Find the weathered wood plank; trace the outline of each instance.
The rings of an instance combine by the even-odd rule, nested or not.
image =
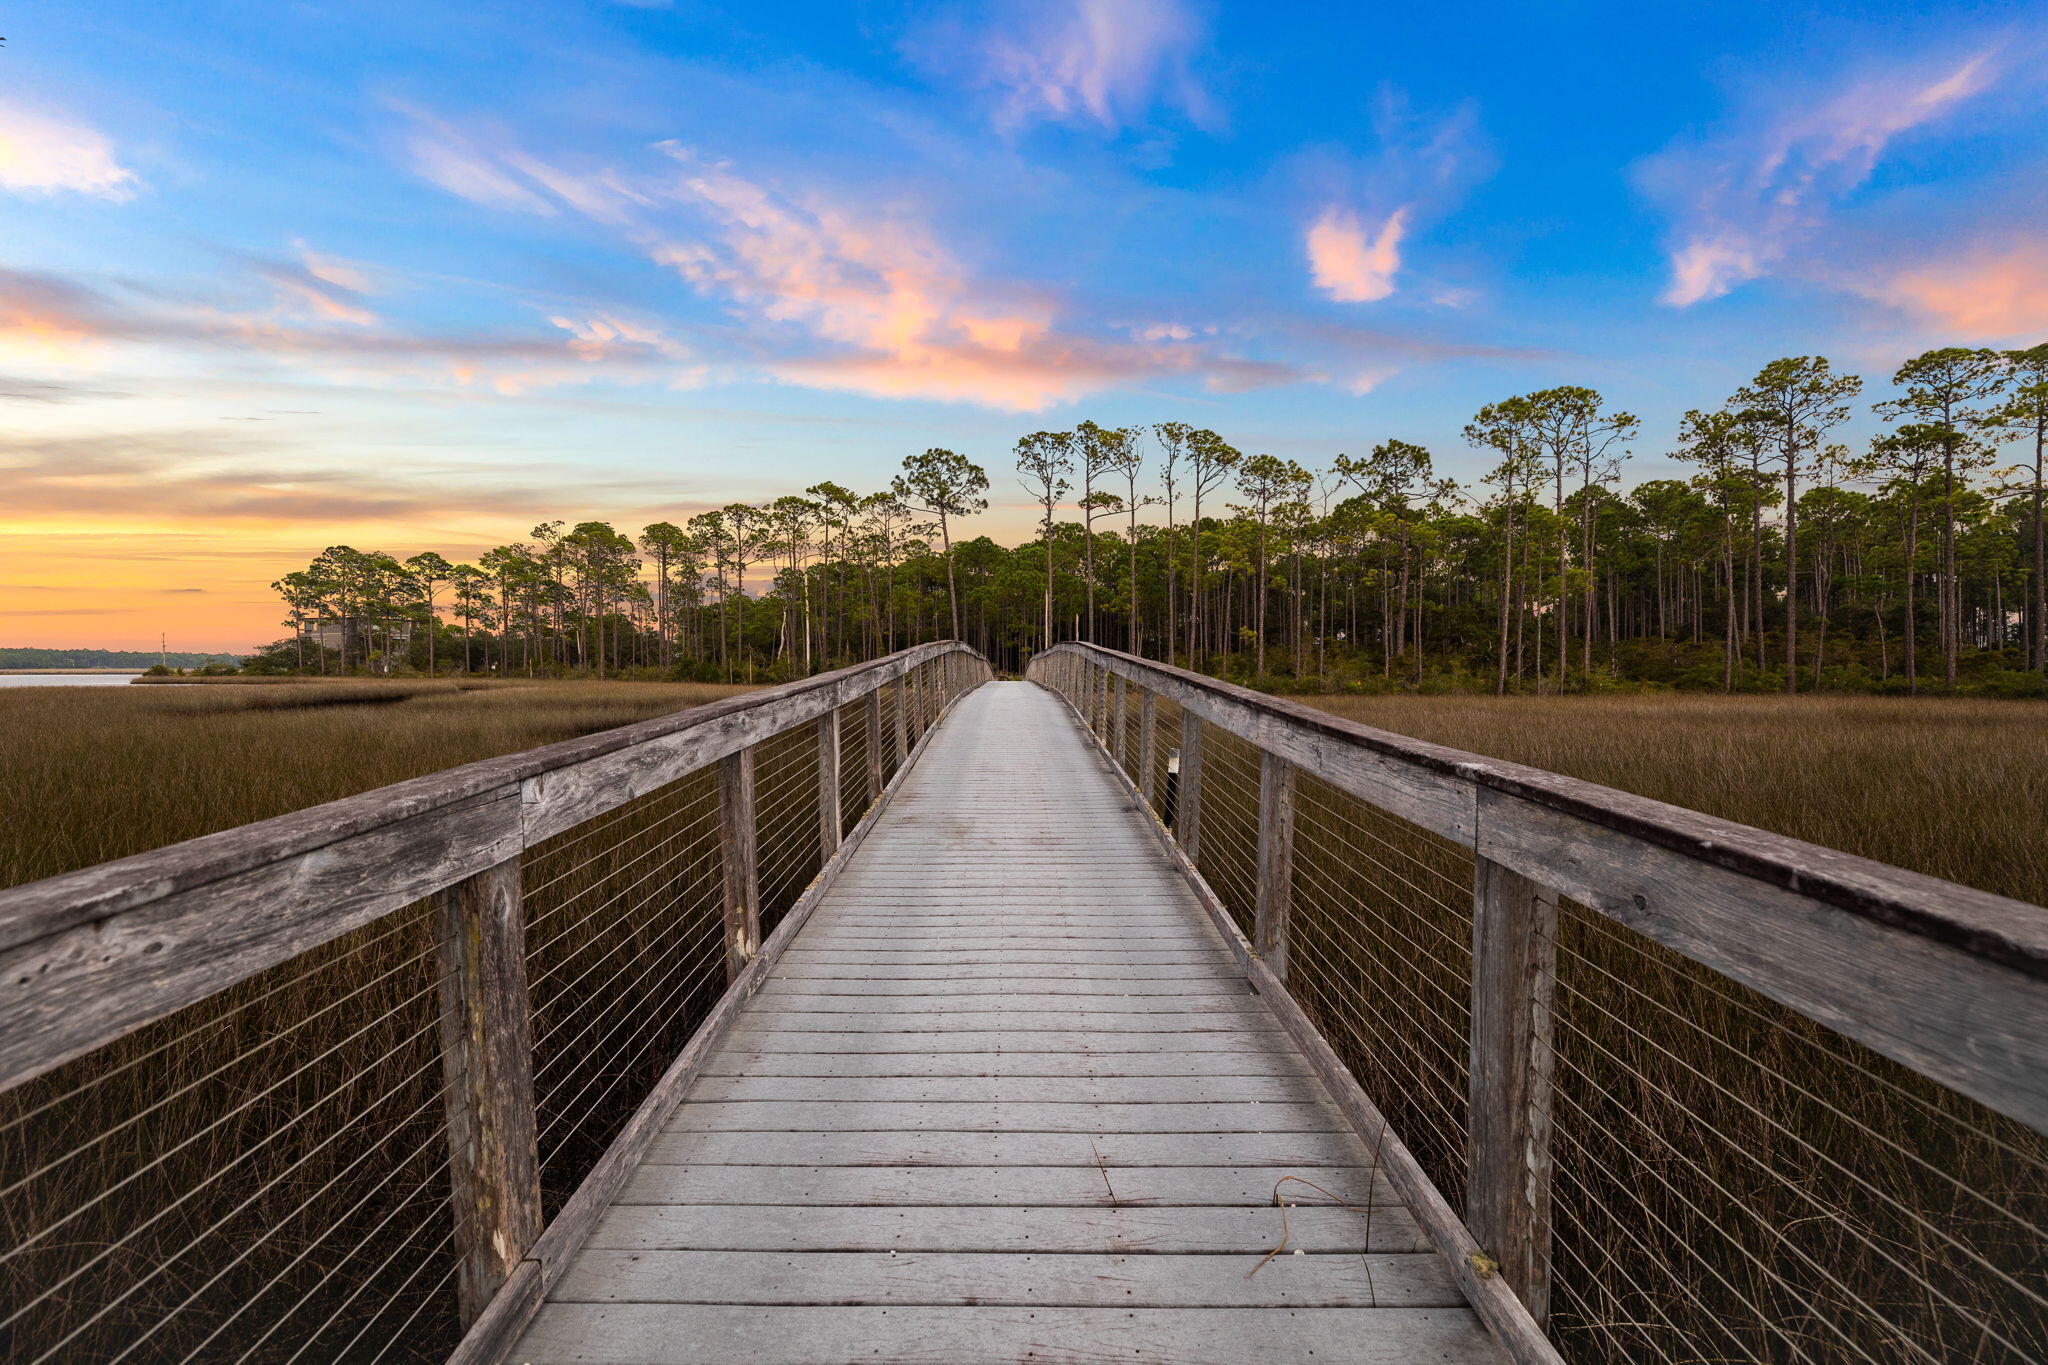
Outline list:
[[[1203,720],[1197,711],[1183,707],[1181,745],[1176,793],[1175,838],[1191,859],[1198,859],[1201,843],[1201,813],[1203,766],[1202,758]]]
[[[1055,1257],[1009,1254],[889,1253],[811,1253],[799,1257],[774,1252],[592,1251],[581,1257],[555,1293],[558,1302],[636,1302],[731,1304],[819,1304],[1160,1307],[1460,1307],[1464,1302],[1438,1257],[1428,1254],[1318,1255],[1278,1258],[1252,1277],[1231,1257],[1067,1254]]]
[[[718,761],[719,820],[718,831],[723,881],[723,927],[727,981],[735,981],[758,951],[760,942],[760,887],[754,789],[754,750],[746,749]]]
[[[1111,723],[1108,739],[1114,759],[1120,766],[1127,766],[1129,761],[1127,741],[1127,719],[1128,705],[1126,680],[1119,675],[1113,681],[1110,704],[1111,708]]]
[[[475,1321],[535,1241],[542,1227],[520,863],[516,858],[460,881],[438,897],[436,934],[441,1012],[441,1039],[459,1310],[465,1327]]]
[[[1329,1167],[1312,1177],[1332,1198],[1268,1172],[1211,1167],[1114,1167],[1105,1163],[1092,1167],[775,1166],[647,1164],[634,1173],[617,1201],[618,1205],[739,1205],[879,1208],[895,1206],[1009,1207],[1268,1207],[1278,1198],[1305,1207],[1399,1205],[1388,1184],[1374,1179],[1368,1167]]]
[[[759,1019],[771,1019],[774,1028],[808,1032],[837,1032],[870,1036],[905,1033],[924,1035],[964,1032],[1044,1031],[1066,1033],[1076,1032],[1073,1013],[1064,1006],[1050,1009],[997,1011],[955,1011],[922,1020],[896,1015],[782,1010],[748,1021],[756,1027]],[[1261,1015],[1176,1012],[1103,1012],[1090,1013],[1082,1032],[1100,1037],[1113,1034],[1182,1034],[1198,1032],[1222,1032],[1242,1034],[1277,1031],[1277,1026]]]
[[[1243,1267],[1281,1243],[1281,1208],[1011,1208],[999,1215],[975,1208],[814,1208],[806,1206],[620,1205],[609,1210],[589,1239],[590,1247],[627,1250],[674,1249],[780,1251],[916,1251],[1129,1254],[1236,1254],[1249,1258]],[[1411,1217],[1401,1208],[1374,1208],[1368,1213],[1328,1208],[1286,1209],[1289,1246],[1306,1252],[1413,1252],[1425,1249]]]
[[[1294,1172],[1314,1181],[1316,1170],[1368,1164],[1371,1153],[1353,1132],[1291,1133],[1154,1133],[820,1132],[706,1132],[675,1128],[662,1134],[651,1147],[648,1160],[681,1165],[838,1166],[1078,1166],[1221,1165],[1264,1173],[1272,1179]]]
[[[1010,1365],[1023,1360],[1050,1365],[1097,1365],[1105,1359],[1175,1362],[1179,1365],[1240,1365],[1249,1360],[1344,1360],[1360,1365],[1478,1365],[1500,1357],[1467,1310],[1434,1308],[1242,1308],[1193,1313],[1172,1309],[1063,1308],[797,1307],[777,1308],[565,1303],[547,1305],[537,1317],[518,1353],[532,1365],[601,1361],[616,1365],[717,1365],[721,1362],[774,1360],[782,1365],[841,1365],[848,1361],[929,1362],[933,1365]]]
[[[881,718],[882,692],[879,688],[868,693],[862,708],[864,731],[864,743],[868,801],[873,803],[883,791],[884,760]]]
[[[814,981],[915,987],[918,983],[1017,982],[1077,983],[1206,982],[1243,985],[1228,958],[1219,953],[1213,961],[1158,964],[1074,963],[1041,965],[963,962],[943,964],[891,966],[857,962],[846,963],[815,959],[787,960],[779,966],[774,979],[779,982]]]
[[[843,825],[839,722],[840,710],[835,708],[820,716],[817,722],[817,749],[818,757],[817,800],[821,857],[828,860],[842,841]]]
[[[1158,787],[1159,783],[1157,704],[1157,696],[1149,690],[1143,690],[1141,694],[1139,728],[1139,789],[1147,808],[1156,811],[1159,805]]]
[[[1906,931],[1865,911],[1840,908],[1566,813],[1488,791],[1481,797],[1480,853],[1955,1090],[2043,1131],[2048,1131],[2048,1067],[2041,1064],[2041,1039],[2048,1036],[2048,980],[1919,932]]]
[[[1153,1052],[1214,1053],[1269,1052],[1274,1041],[1268,1032],[1254,1030],[1089,1032],[1070,1029],[961,1028],[891,1032],[861,1031],[780,1026],[782,1021],[766,1017],[735,1027],[729,1036],[734,1048],[804,1054],[859,1053],[946,1053],[979,1055],[1062,1054],[1114,1055]]]
[[[796,1102],[703,1102],[687,1099],[678,1121],[696,1129],[736,1131],[821,1131],[883,1130],[1143,1132],[1306,1132],[1331,1131],[1345,1122],[1329,1104],[1240,1103],[1063,1105],[1038,1103]]]
[[[839,997],[886,999],[900,1003],[907,1000],[969,998],[981,1001],[1024,996],[1041,999],[1051,996],[1127,999],[1134,997],[1163,998],[1204,997],[1241,998],[1249,993],[1242,981],[1219,976],[1137,979],[1018,977],[1011,973],[1002,978],[952,978],[906,979],[898,975],[880,979],[838,979],[779,975],[760,992],[761,1001],[790,1001]]]
[[[1254,949],[1278,978],[1286,981],[1293,877],[1296,794],[1296,769],[1285,760],[1269,753],[1261,755],[1259,798],[1258,857],[1255,917]]]
[[[1468,1192],[1465,1217],[1475,1239],[1490,1254],[1539,1327],[1547,1321],[1550,1287],[1551,1207],[1552,1000],[1555,992],[1557,900],[1552,892],[1482,857],[1476,867],[1472,943]]]
[[[821,965],[849,965],[922,967],[950,965],[998,967],[1015,966],[1055,966],[1071,962],[1078,966],[1116,967],[1230,963],[1234,960],[1226,948],[1205,945],[1172,949],[1081,949],[1066,951],[1035,949],[976,949],[971,952],[939,950],[834,949],[822,950],[794,946],[790,951],[791,961]]]
[[[707,1064],[704,1076],[763,1077],[841,1077],[864,1076],[929,1077],[1059,1077],[1103,1079],[1180,1076],[1225,1080],[1247,1077],[1311,1075],[1306,1063],[1293,1053],[1263,1049],[1233,1053],[1059,1053],[1035,1054],[941,1053],[823,1054],[740,1052],[727,1047]]]
[[[516,855],[520,848],[517,789],[508,786],[283,857],[23,942],[0,955],[0,1089],[8,1088],[440,890]],[[110,886],[106,895],[117,903],[129,900]]]
[[[921,1024],[930,1016],[1003,1011],[1047,1011],[1073,1020],[1076,1027],[1089,1027],[1098,1014],[1163,1013],[1263,1017],[1262,1002],[1244,992],[1159,995],[1119,993],[1004,993],[972,992],[957,994],[922,993],[909,998],[829,993],[812,990],[786,990],[755,1006],[756,1011],[876,1015]]]
[[[1187,1103],[1320,1103],[1324,1097],[1320,1084],[1297,1077],[1173,1077],[1088,1079],[1068,1077],[943,1077],[921,1078],[886,1076],[799,1077],[757,1075],[740,1077],[704,1077],[693,1087],[692,1098],[703,1101],[935,1102],[1104,1104]]]

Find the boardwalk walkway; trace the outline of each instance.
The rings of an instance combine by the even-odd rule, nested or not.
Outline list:
[[[1032,683],[988,683],[960,702],[509,1357],[523,1362],[1103,1361],[1496,1361],[1496,1348],[1270,1013],[1062,704]],[[1290,1182],[1287,1250],[1250,1274],[1283,1237],[1274,1183],[1291,1174],[1312,1181],[1353,1209]]]

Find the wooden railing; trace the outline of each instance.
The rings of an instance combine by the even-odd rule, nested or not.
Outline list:
[[[1028,676],[1065,696],[1148,806],[1240,953],[1501,1340],[1519,1360],[2015,1361],[2048,1357],[2048,910],[1565,777],[1405,738],[1159,663],[1080,643],[1035,657]]]
[[[955,697],[991,675],[979,653],[951,641],[577,740],[475,764],[0,893],[0,1355],[9,1360],[409,1359],[496,1359],[643,1154],[709,1045],[816,902],[919,742]]]

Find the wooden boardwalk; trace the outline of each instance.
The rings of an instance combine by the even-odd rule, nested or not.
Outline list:
[[[1168,1361],[1496,1361],[1500,1354],[1340,1113],[1245,978],[1183,879],[1059,700],[1034,684],[989,683],[961,700],[574,1261],[508,1359],[544,1362]]]

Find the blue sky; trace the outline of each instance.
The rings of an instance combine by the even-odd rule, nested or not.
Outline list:
[[[15,644],[152,640],[167,621],[195,647],[237,647],[271,635],[267,581],[332,541],[468,553],[554,515],[640,521],[830,480],[875,488],[909,451],[946,444],[990,465],[1001,503],[1022,503],[1003,474],[1016,436],[1045,426],[1185,420],[1316,466],[1394,435],[1428,444],[1454,476],[1481,472],[1457,432],[1482,402],[1554,383],[1588,383],[1645,419],[1632,477],[1657,475],[1678,414],[1719,400],[1770,357],[1819,351],[1875,381],[1928,344],[2030,344],[2048,333],[2048,10],[2034,6],[1262,5],[1169,0],[1040,0],[1027,4],[95,4],[11,5],[0,55],[0,348],[0,630]],[[1025,511],[999,504],[985,529],[1019,534]]]

